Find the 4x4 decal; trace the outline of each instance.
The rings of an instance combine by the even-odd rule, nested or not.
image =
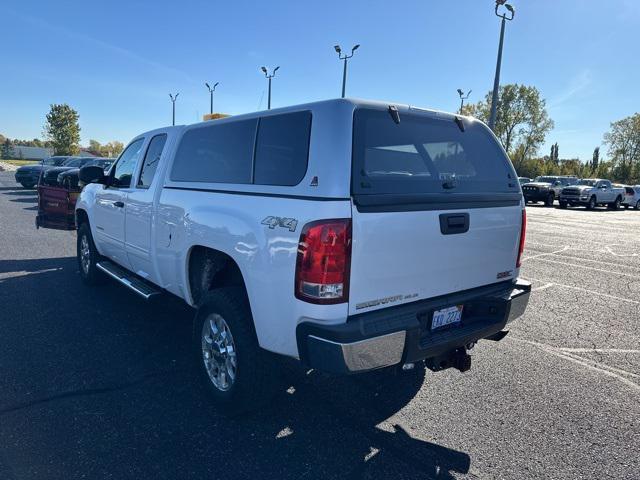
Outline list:
[[[298,224],[298,220],[294,218],[288,218],[272,216],[268,216],[260,223],[263,225],[267,225],[270,229],[274,229],[277,227],[283,228],[287,228],[291,232],[295,232]]]

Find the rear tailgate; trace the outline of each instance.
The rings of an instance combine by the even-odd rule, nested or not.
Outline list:
[[[67,230],[75,229],[75,222],[74,215],[75,205],[79,192],[71,191],[67,189],[40,184],[38,187],[38,208],[37,227]]]
[[[350,315],[403,303],[426,299],[516,278],[518,271],[516,267],[523,212],[522,197],[514,170],[494,136],[479,122],[447,115],[419,113],[408,110],[400,113],[399,124],[384,110],[359,109],[354,116],[352,251],[349,302]]]

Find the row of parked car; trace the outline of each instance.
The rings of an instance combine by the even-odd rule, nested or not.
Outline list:
[[[106,174],[116,159],[111,158],[66,156],[54,156],[43,160],[40,164],[20,167],[15,174],[15,180],[25,188],[31,189],[37,185],[38,191],[38,213],[36,220],[36,227],[65,228],[71,228],[76,224],[73,220],[76,200],[83,186],[79,180],[79,172],[81,167],[88,166],[96,166],[102,168]]]
[[[597,206],[606,206],[611,209],[628,208],[634,208],[640,211],[640,185],[632,186],[628,185],[614,184],[609,180],[596,178],[580,179],[574,176],[539,176],[534,180],[524,177],[519,177],[524,197],[526,202],[542,202],[547,206],[552,207],[557,199],[560,208],[564,208],[576,206],[583,206],[589,209],[593,209]]]

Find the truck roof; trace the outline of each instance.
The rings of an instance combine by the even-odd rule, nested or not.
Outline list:
[[[216,119],[215,122],[229,122],[238,120],[249,119],[257,117],[303,110],[313,110],[317,108],[330,106],[332,104],[348,104],[355,107],[387,108],[392,105],[402,111],[412,111],[429,114],[436,117],[443,118],[465,117],[464,115],[460,115],[453,113],[406,104],[388,101],[353,98],[337,98],[332,99],[293,105],[267,110],[262,110],[234,115],[228,117]],[[210,124],[214,119],[190,124],[179,125],[174,127],[165,127],[161,130],[174,129],[178,129],[205,124]]]

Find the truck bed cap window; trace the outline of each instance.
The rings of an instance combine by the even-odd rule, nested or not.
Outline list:
[[[201,126],[186,131],[177,150],[170,177],[174,181],[242,184],[251,183],[253,151],[256,131],[257,119],[239,121],[219,124],[213,122],[209,125]]]
[[[311,111],[302,111],[288,114],[269,116],[260,119],[255,156],[255,171],[254,184],[269,185],[294,186],[298,184],[305,175],[307,168],[311,119]]]
[[[464,120],[465,126],[464,132],[450,118],[434,118],[424,114],[400,113],[401,123],[395,124],[385,110],[357,109],[354,116],[353,163],[353,193],[358,194],[465,193],[510,193],[518,190],[518,183],[508,159],[496,141],[479,122]]]

